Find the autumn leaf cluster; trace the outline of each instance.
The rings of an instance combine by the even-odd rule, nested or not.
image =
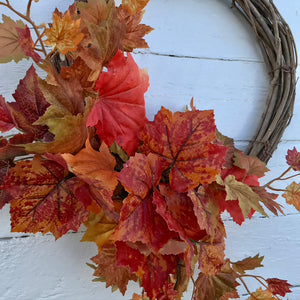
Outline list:
[[[11,232],[51,233],[58,239],[69,231],[77,231],[83,223],[87,229],[82,241],[95,242],[99,252],[93,259],[96,279],[125,293],[128,281],[137,281],[143,289],[142,295],[133,294],[133,299],[181,299],[196,268],[200,268],[198,277],[194,282],[193,299],[222,299],[239,298],[237,288],[246,272],[261,266],[262,256],[249,257],[237,262],[232,262],[224,256],[226,232],[221,216],[225,210],[239,226],[256,212],[266,216],[266,209],[277,215],[283,211],[276,201],[277,195],[267,190],[268,186],[260,186],[259,179],[269,170],[259,159],[247,156],[235,148],[232,140],[220,134],[216,129],[213,110],[199,111],[191,104],[190,110],[174,113],[162,106],[152,122],[146,119],[144,97],[149,85],[148,73],[138,67],[130,53],[133,49],[149,47],[143,37],[153,29],[140,23],[148,0],[123,0],[121,5],[116,7],[114,1],[90,0],[71,5],[65,13],[54,11],[51,25],[36,25],[30,18],[30,0],[26,14],[19,13],[21,20],[15,21],[4,15],[0,28],[0,63],[30,59],[34,62],[13,93],[14,101],[8,102],[0,95],[0,129],[4,134],[0,140],[0,208],[10,203]],[[250,299],[277,299],[290,291],[286,281],[273,278],[265,280],[263,287],[250,295]],[[298,184],[292,183],[283,196],[300,210],[300,189]],[[300,154],[295,149],[288,153],[287,161],[291,169],[300,171]],[[34,28],[37,36],[34,42],[28,24]],[[42,78],[37,75],[36,67],[48,75]],[[12,8],[9,2],[0,4]]]

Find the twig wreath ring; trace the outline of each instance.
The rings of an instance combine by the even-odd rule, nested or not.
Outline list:
[[[75,1],[66,12],[54,11],[51,24],[36,24],[31,17],[31,6],[40,4],[38,0],[28,0],[26,11],[21,12],[14,8],[9,0],[0,0],[0,7],[5,7],[18,17],[17,22],[4,14],[0,26],[0,64],[25,59],[32,60],[32,65],[17,86],[11,103],[0,95],[0,129],[4,134],[0,139],[0,207],[10,204],[11,232],[52,233],[56,240],[71,231],[77,231],[83,223],[87,229],[81,241],[96,243],[99,253],[91,259],[96,281],[106,282],[106,287],[117,289],[124,295],[129,281],[137,282],[142,290],[132,296],[132,300],[180,300],[187,289],[189,282],[193,283],[193,300],[227,299],[240,297],[237,286],[242,285],[249,294],[249,300],[262,299],[278,299],[290,292],[291,285],[285,280],[248,274],[254,269],[262,266],[263,256],[247,257],[235,262],[225,257],[226,230],[222,217],[222,212],[227,211],[234,222],[240,225],[256,213],[267,216],[267,212],[275,215],[283,214],[282,206],[275,201],[281,191],[287,203],[293,205],[299,212],[300,184],[293,181],[285,190],[277,189],[273,184],[300,176],[300,153],[295,149],[289,150],[286,157],[287,169],[278,177],[263,185],[259,181],[268,170],[265,163],[274,151],[285,128],[291,119],[295,96],[297,56],[292,34],[271,0],[237,0],[232,3],[247,19],[255,32],[270,74],[270,87],[265,110],[258,130],[247,151],[248,155],[235,148],[233,140],[222,135],[216,128],[213,110],[199,111],[192,102],[185,112],[172,112],[163,106],[151,122],[146,117],[144,96],[149,86],[148,72],[139,68],[130,53],[133,49],[149,47],[143,37],[153,29],[140,23],[148,0],[123,0],[119,7],[111,0]],[[246,281],[250,278],[255,280],[262,286],[254,292],[250,292]],[[35,68],[40,68],[47,76],[40,78]],[[193,278],[196,265],[199,269],[197,280]]]

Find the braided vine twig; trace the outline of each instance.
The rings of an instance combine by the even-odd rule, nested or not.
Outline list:
[[[295,98],[296,82],[297,55],[295,42],[293,36],[289,27],[279,12],[272,0],[233,0],[233,7],[237,9],[246,19],[250,24],[255,33],[265,61],[270,77],[270,84],[265,106],[259,126],[253,138],[250,142],[245,154],[256,156],[267,163],[276,149],[285,130],[292,118]]]

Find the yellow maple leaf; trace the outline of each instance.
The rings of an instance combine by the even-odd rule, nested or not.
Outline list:
[[[262,288],[259,288],[253,293],[251,295],[247,300],[274,300],[279,298],[275,298],[271,292],[267,290],[262,290]]]
[[[80,25],[80,19],[73,21],[69,11],[67,11],[64,16],[60,17],[59,13],[53,12],[53,23],[51,28],[45,30],[45,34],[48,39],[44,41],[45,45],[52,46],[53,50],[57,50],[59,52],[64,55],[68,52],[76,51],[78,45],[85,35],[79,31]]]
[[[81,241],[82,242],[95,242],[97,245],[100,252],[101,250],[104,245],[110,244],[113,242],[109,239],[112,234],[113,233],[116,226],[116,223],[108,218],[103,211],[99,214],[96,214],[90,213],[88,221],[83,224],[86,226],[87,230]]]
[[[286,192],[283,195],[283,196],[286,200],[287,204],[293,205],[299,212],[300,210],[300,184],[293,182],[286,188]]]
[[[122,6],[123,4],[126,8],[127,7],[131,14],[134,14],[139,12],[143,10],[146,5],[148,4],[149,0],[122,0]]]

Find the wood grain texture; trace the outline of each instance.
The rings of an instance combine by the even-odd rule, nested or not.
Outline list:
[[[152,118],[161,105],[174,110],[182,110],[193,96],[198,109],[214,109],[217,125],[220,131],[227,135],[236,138],[239,149],[245,149],[259,119],[268,89],[268,78],[261,54],[249,25],[236,13],[230,7],[230,0],[151,0],[143,21],[156,29],[147,39],[151,49],[135,54],[135,58],[140,67],[148,69],[151,85],[146,97],[147,117]],[[79,299],[110,299],[114,300],[129,299],[136,286],[131,284],[128,293],[124,299],[119,292],[111,294],[110,289],[105,289],[105,284],[91,282],[92,270],[84,264],[98,251],[93,244],[86,243],[80,244],[83,228],[77,234],[71,233],[56,242],[51,235],[31,235],[21,238],[25,234],[9,233],[9,206],[0,211],[0,300],[29,299]],[[258,253],[265,256],[264,268],[256,271],[268,277],[277,277],[289,280],[295,287],[288,299],[295,300],[300,299],[300,215],[292,207],[285,205],[286,216],[261,218],[257,215],[240,227],[232,222],[228,215],[223,215],[229,235],[226,244],[226,253],[233,261]],[[271,171],[264,180],[274,177],[284,171],[286,150],[295,146],[300,149],[299,127],[300,117],[300,100],[297,94],[294,117],[273,157],[269,162],[268,166]],[[23,60],[20,64],[0,65],[0,93],[12,102],[11,95],[32,62]],[[276,4],[293,31],[297,44],[300,45],[300,0],[275,0]],[[40,0],[38,4],[33,3],[33,15],[37,23],[50,21],[53,9],[57,6],[64,11],[72,1]],[[27,1],[12,0],[17,6],[22,6]],[[191,287],[184,298],[190,299]],[[8,11],[0,7],[0,13],[8,14]],[[240,299],[247,299],[246,295]]]

